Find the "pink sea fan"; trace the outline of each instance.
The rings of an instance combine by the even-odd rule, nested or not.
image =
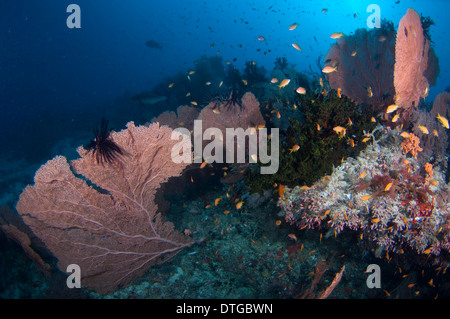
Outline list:
[[[397,32],[395,51],[394,82],[396,97],[395,102],[404,108],[408,108],[412,106],[418,106],[420,99],[426,97],[429,85],[427,79],[424,75],[428,62],[428,52],[430,45],[429,39],[425,39],[420,17],[415,10],[409,8],[401,20]]]
[[[337,72],[329,73],[326,77],[331,87],[336,90],[340,87],[343,94],[349,97],[360,104],[372,105],[376,109],[381,109],[393,101],[394,94],[393,79],[394,53],[394,46],[395,38],[393,32],[383,29],[375,29],[368,31],[364,29],[357,29],[354,35],[344,36],[338,39],[336,44],[332,45],[325,58],[325,61],[328,66],[337,66]]]

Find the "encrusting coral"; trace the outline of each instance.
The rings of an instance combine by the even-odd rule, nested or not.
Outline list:
[[[346,229],[360,232],[360,238],[376,244],[380,254],[383,250],[404,253],[407,246],[418,253],[439,256],[442,251],[450,251],[450,229],[448,225],[450,206],[448,199],[449,186],[445,184],[444,175],[438,167],[431,168],[429,163],[422,168],[414,158],[405,156],[400,145],[401,136],[398,131],[387,128],[381,138],[355,158],[349,158],[333,170],[332,174],[315,183],[309,188],[297,186],[292,189],[285,189],[284,196],[278,203],[285,211],[285,220],[302,228],[320,228],[328,231],[328,236],[337,236]]]
[[[81,157],[69,163],[64,156],[57,156],[42,166],[36,173],[33,186],[27,186],[21,195],[16,209],[35,235],[39,237],[58,260],[58,267],[64,272],[71,263],[80,266],[82,286],[103,293],[111,292],[119,286],[123,286],[141,275],[153,265],[163,263],[192,243],[192,239],[176,231],[171,223],[164,221],[155,202],[155,194],[160,185],[171,177],[179,175],[188,164],[183,163],[177,164],[170,160],[172,146],[178,142],[171,140],[172,130],[166,126],[160,127],[157,122],[149,126],[136,126],[131,121],[125,130],[110,133],[109,138],[120,147],[124,155],[117,161],[101,165],[96,162],[94,154],[81,147],[77,150]]]

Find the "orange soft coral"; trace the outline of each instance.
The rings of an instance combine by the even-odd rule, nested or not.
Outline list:
[[[406,154],[411,153],[412,156],[417,159],[417,154],[423,150],[420,146],[419,148],[420,139],[412,133],[410,133],[408,137],[401,143],[401,146],[403,154]]]

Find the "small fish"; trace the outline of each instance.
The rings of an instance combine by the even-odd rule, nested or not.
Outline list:
[[[290,83],[290,79],[285,79],[278,85],[280,89],[281,88],[282,88],[286,86]]]
[[[200,168],[204,168],[207,164],[207,161],[204,161],[200,166]]]
[[[296,144],[297,145],[294,145],[290,150],[289,148],[290,153],[295,152],[297,152],[300,148],[300,146]]]
[[[257,155],[256,154],[252,154],[251,156],[251,160],[252,159],[254,163],[257,163]]]
[[[394,123],[398,121],[399,117],[399,114],[397,114],[392,118],[392,122],[394,122]]]
[[[188,97],[192,94],[189,92],[184,96]]]
[[[377,120],[373,117],[371,117],[371,122],[375,123],[376,121]]]
[[[224,213],[226,215],[230,213],[230,211],[229,210],[225,210]]]
[[[323,88],[324,85],[322,77],[319,77],[319,83],[322,88]]]
[[[387,115],[389,113],[391,113],[395,111],[399,108],[399,106],[395,104],[393,104],[389,106],[388,107],[386,111]]]
[[[367,138],[362,139],[362,142],[366,142],[370,140],[370,137],[365,137]]]
[[[437,138],[439,136],[437,130],[435,129],[433,129],[433,133]]]
[[[281,115],[279,111],[278,112],[277,110],[276,115],[279,120],[281,117]]]
[[[276,226],[280,226],[281,224],[281,220],[277,220],[275,223]]]
[[[308,190],[311,188],[305,185],[303,186],[302,187],[301,185],[300,190]]]
[[[271,81],[271,83],[277,83],[278,81],[278,79],[276,78],[272,78]]]
[[[334,39],[338,39],[342,37],[343,36],[345,35],[341,32],[334,32],[336,33],[332,33],[330,36],[330,38]]]
[[[236,204],[236,209],[238,209],[239,210],[242,206],[244,202],[245,201],[241,201]]]
[[[341,88],[338,88],[337,93],[337,97],[340,98],[341,98],[342,94],[341,96]]]
[[[296,238],[295,234],[288,234],[288,237],[297,242],[297,236]]]
[[[215,108],[212,110],[214,114],[221,114],[221,112],[216,108]]]
[[[306,94],[306,89],[302,87],[298,87],[296,90],[297,93],[300,94]]]
[[[351,126],[353,124],[350,118],[348,118],[348,125]]]
[[[372,198],[372,195],[365,195],[367,196],[363,196],[361,199],[362,201],[366,201],[371,198]]]
[[[212,82],[208,81],[204,84],[208,86],[212,84],[210,83]]]
[[[175,82],[171,83],[167,86],[170,88],[172,88],[173,87],[175,83],[173,83]]]
[[[349,139],[350,146],[353,148],[355,147],[355,144],[353,139]]]
[[[301,51],[302,51],[302,50],[298,44],[296,43],[292,43],[292,45],[296,50]]]
[[[353,50],[355,51],[352,51],[351,56],[353,57],[357,55],[357,50]]]
[[[199,104],[195,101],[191,101],[190,103],[195,106],[196,106]]]
[[[195,70],[190,70],[189,73],[189,75],[191,75],[195,74]]]
[[[418,129],[424,134],[429,134],[429,133],[428,129],[424,126],[420,125],[418,125]]]
[[[296,29],[298,25],[298,23],[294,23],[289,26],[289,30],[291,31]]]
[[[220,81],[218,88],[219,86],[219,88],[223,85],[223,81]]]
[[[341,138],[346,135],[346,129],[340,126],[337,126],[332,129],[341,136],[339,137]]]
[[[442,116],[438,113],[438,116],[436,117],[441,123],[445,128],[449,129],[449,123],[448,119]]]
[[[247,80],[243,79],[242,80],[243,84],[246,85],[248,84]]]
[[[317,130],[320,131],[321,129],[320,125],[318,123],[317,125]]]
[[[223,198],[219,197],[217,199],[216,197],[214,204],[215,202],[215,206],[219,205],[218,204],[222,199]]]
[[[328,8],[324,8],[320,11],[323,13],[326,13],[328,10]]]
[[[382,35],[381,35],[378,40],[380,41],[378,42],[382,42],[386,41],[386,37]]]
[[[389,191],[393,184],[393,182],[391,182],[387,184],[384,190],[385,191]]]
[[[327,74],[330,73],[337,71],[337,67],[333,67],[327,66],[323,68],[322,71],[322,72]]]
[[[265,41],[265,38],[264,37],[260,35],[259,37],[258,35],[258,39],[257,37],[258,41],[263,42],[261,41]]]
[[[359,176],[360,179],[364,178],[366,175],[366,171],[363,171]]]
[[[370,86],[367,88],[368,96],[369,98],[373,97],[373,92],[371,87]]]

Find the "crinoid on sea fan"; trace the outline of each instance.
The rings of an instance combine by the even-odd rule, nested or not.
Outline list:
[[[115,160],[116,160],[118,155],[123,155],[122,149],[111,139],[110,134],[110,130],[108,130],[108,120],[103,119],[99,131],[99,127],[94,127],[94,135],[95,137],[85,148],[89,151],[93,150],[92,155],[98,164],[102,164],[106,163],[111,164]]]

